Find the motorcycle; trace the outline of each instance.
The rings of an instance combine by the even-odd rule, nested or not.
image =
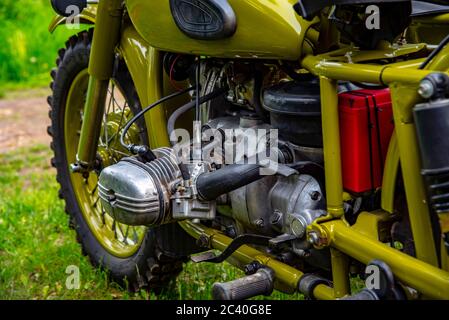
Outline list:
[[[449,299],[449,138],[449,52],[446,19],[448,7],[437,3],[397,0],[339,0],[329,1],[303,0],[51,0],[57,15],[48,27],[51,32],[70,21],[79,21],[84,30],[72,36],[58,53],[57,66],[52,71],[49,131],[61,196],[81,247],[94,266],[105,268],[113,279],[133,289],[149,288],[158,292],[176,278],[186,261],[216,263],[229,262],[245,271],[246,276],[224,283],[214,283],[213,298],[231,300],[271,294],[274,289],[288,293],[300,292],[313,299]],[[351,292],[350,278],[375,276],[377,280],[358,292]]]

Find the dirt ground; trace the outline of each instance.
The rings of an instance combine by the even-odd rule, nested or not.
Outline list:
[[[16,92],[8,95],[4,99],[0,100],[0,153],[5,153],[11,151],[20,147],[31,146],[35,144],[43,144],[48,145],[50,142],[50,138],[47,133],[47,127],[50,123],[48,116],[49,107],[46,100],[50,90],[44,89],[32,90]]]

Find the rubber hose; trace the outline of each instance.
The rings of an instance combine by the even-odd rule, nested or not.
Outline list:
[[[174,130],[177,119],[183,114],[189,110],[195,107],[197,102],[195,100],[191,101],[179,108],[174,111],[169,118],[167,124],[167,131],[170,138],[171,134]],[[199,101],[200,104],[204,103],[212,99],[217,97],[225,92],[226,92],[227,88],[220,88],[200,98]],[[175,144],[170,139],[172,145]]]
[[[260,174],[260,170],[261,166],[256,164],[232,164],[212,172],[204,173],[198,176],[196,182],[196,186],[199,196],[204,200],[212,201],[222,195],[237,189],[248,184],[258,180],[264,176]]]
[[[262,107],[261,100],[261,95],[263,80],[263,76],[261,72],[256,70],[255,74],[254,83],[254,88],[253,99],[255,111],[258,116],[265,122],[269,123],[270,121],[270,117],[268,112]]]

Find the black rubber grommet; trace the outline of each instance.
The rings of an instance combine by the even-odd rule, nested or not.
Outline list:
[[[330,281],[317,275],[313,274],[304,274],[300,279],[298,283],[298,290],[303,293],[309,298],[312,299],[316,299],[313,295],[313,291],[317,285],[322,284],[329,286],[330,285]]]

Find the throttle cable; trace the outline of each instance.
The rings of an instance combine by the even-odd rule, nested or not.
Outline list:
[[[132,119],[128,121],[122,132],[120,136],[120,144],[128,150],[133,154],[137,154],[141,155],[146,153],[150,153],[150,157],[156,158],[152,151],[146,146],[142,145],[126,144],[124,140],[126,134],[131,126],[141,117],[147,112],[155,107],[168,100],[172,99],[188,92],[195,89],[195,85],[190,87],[176,92],[162,98],[147,107],[136,114]]]

